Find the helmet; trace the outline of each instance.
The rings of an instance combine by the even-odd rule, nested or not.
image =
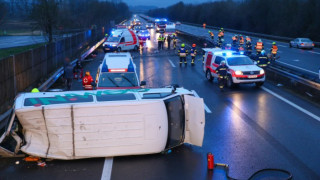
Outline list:
[[[185,44],[183,43],[182,42],[181,47],[185,47]]]
[[[221,61],[220,65],[225,65],[227,63],[225,61]]]
[[[218,31],[221,32],[221,29]]]
[[[211,33],[211,31],[208,31],[208,33]]]
[[[107,35],[109,34],[105,34],[105,37],[109,36]]]
[[[35,93],[40,92],[38,88],[34,88],[30,91],[33,93]]]
[[[261,53],[263,56],[265,54],[265,50],[262,50]]]
[[[90,76],[90,72],[88,71],[86,71],[85,75],[88,76]]]
[[[224,30],[224,28],[221,28],[221,30]]]
[[[274,42],[271,44],[276,45],[276,42]]]
[[[196,47],[196,44],[192,44],[192,47]]]
[[[258,42],[262,42],[261,38],[260,40],[259,38]]]

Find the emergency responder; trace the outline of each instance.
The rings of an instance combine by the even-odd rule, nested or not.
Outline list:
[[[246,40],[245,38],[246,42],[250,41],[251,43],[251,38],[248,36],[246,36]]]
[[[247,38],[246,39],[246,43],[245,47],[246,51],[246,55],[250,56],[252,52],[252,46],[251,39]]]
[[[33,88],[31,91],[31,93],[35,93],[40,92],[38,88]]]
[[[203,27],[205,30],[206,26],[206,23],[203,23]]]
[[[219,79],[218,80],[220,90],[222,91],[227,81],[228,75],[227,77],[228,73],[228,66],[227,66],[225,61],[221,61],[220,66],[219,65],[216,69],[216,72],[218,76]]]
[[[224,43],[224,39],[223,38],[219,38],[218,41],[217,47],[222,48],[223,48]]]
[[[74,79],[78,80],[79,79],[81,80],[83,76],[83,69],[81,63],[81,56],[80,56],[77,62],[76,63],[76,64],[73,70],[74,75]]]
[[[92,87],[93,80],[92,76],[91,76],[89,71],[86,71],[85,75],[82,80],[82,83],[85,90],[93,90],[93,85]]]
[[[235,34],[232,38],[232,45],[231,49],[235,51],[236,49],[237,51],[237,39]]]
[[[223,34],[222,30],[219,30],[218,37],[219,40],[223,38]]]
[[[256,56],[256,61],[258,66],[263,68],[267,67],[270,63],[269,59],[266,54],[264,49],[263,51],[262,49],[261,53]]]
[[[196,48],[196,44],[192,44],[192,47],[190,51],[191,59],[191,65],[194,66],[194,63],[197,52]]]
[[[277,44],[276,46],[276,42],[273,42],[272,44],[272,48],[270,49],[271,53],[271,59],[273,63],[275,61],[278,49]]]
[[[68,90],[70,90],[72,86],[72,81],[74,76],[73,75],[73,67],[71,63],[69,58],[67,57],[65,58],[64,69],[64,74],[63,76],[65,80],[66,88]]]
[[[263,43],[261,39],[259,39],[258,42],[257,42],[255,47],[257,54],[260,54],[261,52],[264,48],[264,47]]]
[[[223,31],[223,37],[224,35],[224,31],[225,33],[224,28],[221,28],[222,33]]]
[[[205,55],[206,51],[202,49],[203,58],[203,62],[201,63],[204,63]],[[207,47],[207,43],[202,44],[205,46],[202,48],[206,48]]]
[[[214,33],[212,31],[208,31],[209,34],[212,40],[214,41]]]
[[[180,66],[181,66],[184,60],[185,65],[186,64],[187,66],[187,62],[186,58],[188,54],[188,50],[185,48],[185,44],[183,43],[182,43],[180,48],[179,48],[178,52],[180,59]]]
[[[177,34],[173,33],[172,38],[173,42],[173,46],[174,50],[176,49],[177,39],[176,35]]]
[[[171,36],[169,34],[166,39],[167,41],[168,46],[168,50],[170,50],[171,40]]]
[[[240,46],[244,45],[244,38],[241,34],[239,40],[239,44]]]
[[[162,50],[163,49],[163,45],[165,40],[165,38],[162,33],[161,33],[158,38],[158,50]]]

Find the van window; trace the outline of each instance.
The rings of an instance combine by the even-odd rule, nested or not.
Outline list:
[[[24,106],[35,106],[48,105],[63,104],[76,103],[93,102],[93,96],[91,95],[78,95],[62,96],[56,95],[58,96],[50,97],[32,98],[26,98],[24,102]]]
[[[121,42],[125,42],[125,38],[123,36],[120,41]]]
[[[185,124],[185,119],[184,106],[182,100],[180,96],[176,96],[176,97],[171,98],[164,101],[167,110],[168,120],[168,137],[166,147],[166,149],[172,148],[179,145],[183,142],[184,138]]]
[[[144,93],[142,99],[159,99],[172,95],[171,91],[170,93]]]
[[[224,59],[224,58],[217,56],[216,55],[215,64],[216,64],[220,65],[221,61],[225,60]]]
[[[130,93],[128,94],[104,94],[97,96],[96,97],[98,102],[111,101],[117,101],[132,100],[136,100],[136,98],[134,94]]]

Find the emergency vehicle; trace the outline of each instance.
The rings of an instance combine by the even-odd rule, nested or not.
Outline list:
[[[133,62],[131,55],[127,52],[128,53],[107,53],[104,58],[101,65],[99,66],[96,77],[96,89],[139,89],[146,84],[143,80],[140,84],[138,76],[136,72],[136,66]]]
[[[176,28],[174,24],[168,24],[165,29],[165,36],[168,37],[166,36],[171,36],[171,38],[173,34],[176,33]]]
[[[161,18],[163,19],[157,19],[155,20],[156,26],[156,32],[164,33],[167,25],[167,19]]]
[[[218,78],[215,69],[220,65],[221,61],[225,61],[227,66],[229,67],[227,86],[232,87],[237,84],[250,83],[255,83],[257,87],[262,86],[265,80],[265,73],[263,69],[257,66],[255,62],[248,57],[234,51],[227,50],[223,50],[219,48],[202,48],[205,52],[205,57],[203,66],[203,70],[207,79],[211,82],[214,78]]]
[[[138,50],[139,48],[139,41],[137,36],[135,32],[131,30],[127,29],[117,29],[119,30],[114,30],[108,38],[106,42],[103,43],[103,48],[105,52],[112,52],[116,51],[120,52],[121,51],[134,50]]]
[[[6,128],[0,133],[0,156],[14,156],[22,153],[37,157],[70,160],[75,159],[152,154],[159,153],[186,143],[198,146],[202,146],[204,134],[205,120],[204,102],[202,98],[195,97],[194,92],[181,88],[167,87],[169,88],[149,89],[103,90],[58,92],[24,93],[18,95],[15,101],[15,106],[10,117],[4,123]]]

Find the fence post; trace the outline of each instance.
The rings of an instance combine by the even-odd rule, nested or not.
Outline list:
[[[13,75],[14,83],[14,94],[16,97],[17,93],[17,87],[16,82],[17,84],[16,80],[17,82],[16,77],[16,72],[15,68],[16,70],[15,65],[15,57],[16,56],[12,55],[13,59],[12,57],[13,63],[13,73],[14,77]]]

